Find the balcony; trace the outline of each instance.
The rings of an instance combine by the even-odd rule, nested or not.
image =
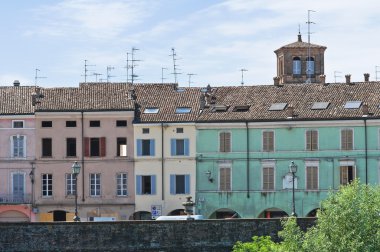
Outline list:
[[[31,204],[32,202],[32,195],[30,194],[0,194],[0,204]]]

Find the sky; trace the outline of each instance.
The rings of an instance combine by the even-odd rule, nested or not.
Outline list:
[[[303,41],[307,42],[308,29],[307,22],[310,13],[310,43],[327,46],[325,53],[325,73],[327,82],[345,82],[345,74],[351,74],[351,81],[364,81],[363,73],[370,73],[370,80],[380,80],[380,0],[353,1],[309,0],[160,0],[9,0],[0,2],[0,86],[12,86],[14,80],[19,80],[22,86],[36,85],[43,87],[76,87],[81,82],[109,81],[114,82],[125,82],[130,79],[131,69],[127,65],[127,59],[131,59],[132,48],[137,48],[134,52],[135,65],[134,69],[135,83],[173,83],[175,79],[173,65],[172,48],[175,48],[178,86],[219,86],[240,85],[243,77],[244,85],[271,85],[276,74],[276,57],[273,51],[283,46],[296,41],[299,28],[302,35]],[[88,65],[85,77],[85,64]]]

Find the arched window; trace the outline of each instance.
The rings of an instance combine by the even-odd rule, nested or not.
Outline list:
[[[306,60],[306,74],[309,75],[314,75],[315,72],[314,71],[315,66],[314,59],[313,57],[308,57]]]
[[[300,75],[301,73],[301,59],[298,57],[294,57],[293,60],[293,74],[296,75]]]

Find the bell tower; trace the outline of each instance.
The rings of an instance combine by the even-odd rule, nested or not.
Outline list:
[[[324,75],[324,53],[327,47],[319,45],[303,42],[301,34],[299,32],[297,41],[293,43],[284,46],[274,51],[277,57],[277,78],[280,84],[295,83],[321,83],[320,75]]]

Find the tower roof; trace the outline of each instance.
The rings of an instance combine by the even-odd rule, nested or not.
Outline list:
[[[309,47],[309,43],[305,42],[302,41],[302,38],[300,32],[298,35],[298,40],[295,42],[285,45],[278,49],[274,51],[276,53],[281,50],[283,49],[298,48],[307,48]],[[315,44],[310,43],[310,48],[317,48],[326,49],[327,47]]]

